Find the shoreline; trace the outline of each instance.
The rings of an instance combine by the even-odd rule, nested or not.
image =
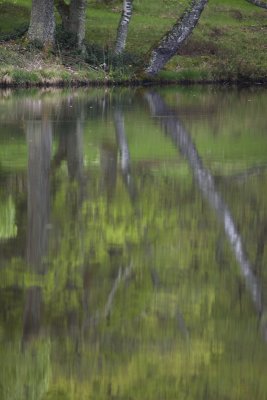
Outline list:
[[[231,80],[221,79],[207,80],[171,79],[173,80],[156,77],[153,79],[138,79],[114,80],[110,79],[100,80],[83,80],[77,79],[67,80],[61,79],[49,81],[50,80],[33,82],[27,80],[19,82],[8,82],[4,80],[0,80],[0,90],[11,89],[27,89],[60,88],[64,89],[69,88],[94,87],[137,87],[182,85],[183,86],[203,85],[236,86],[258,86],[267,87],[267,77],[262,79],[241,79]]]
[[[148,55],[155,44],[169,29],[178,10],[174,2],[166,2],[166,7],[162,8],[156,3],[149,0],[146,4],[141,2],[135,10],[133,17],[125,51],[121,56],[114,56],[114,50],[117,29],[121,11],[121,2],[114,9],[114,4],[90,4],[86,16],[85,54],[81,54],[60,28],[60,23],[58,19],[55,35],[55,45],[51,48],[43,48],[37,43],[30,43],[26,33],[29,25],[31,5],[22,0],[12,1],[7,0],[0,4],[1,31],[0,36],[0,89],[40,88],[101,87],[123,86],[142,87],[160,85],[262,85],[267,86],[266,21],[266,11],[247,2],[232,4],[231,0],[225,0],[220,5],[210,2],[196,27],[188,39],[157,76],[152,78],[143,75],[141,71],[147,60]],[[151,19],[143,20],[149,8],[151,12]]]

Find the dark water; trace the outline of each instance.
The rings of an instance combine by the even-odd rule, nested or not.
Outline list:
[[[95,89],[71,91],[46,90],[42,91],[0,92],[0,400],[140,400],[214,399],[221,400],[267,400],[267,159],[267,90],[262,88],[246,89],[203,87],[171,88],[161,89]]]

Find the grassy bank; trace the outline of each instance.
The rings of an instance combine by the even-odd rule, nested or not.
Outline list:
[[[123,58],[113,58],[112,51],[116,35],[116,30],[120,15],[121,1],[111,1],[108,5],[90,1],[88,6],[86,39],[87,43],[87,58],[83,58],[69,46],[68,40],[59,30],[55,51],[45,53],[29,44],[23,35],[26,31],[29,21],[31,1],[27,0],[0,1],[0,85],[48,85],[98,83],[108,82],[114,83],[138,80],[136,72],[142,64],[148,51],[164,32],[170,28],[177,17],[182,13],[188,2],[184,0],[178,2],[174,0],[150,1],[134,0],[134,14],[130,27],[126,53]],[[201,17],[200,22],[187,42],[156,79],[164,81],[186,81],[190,82],[207,81],[267,81],[267,12],[242,0],[210,0]],[[103,68],[107,63],[109,68]]]

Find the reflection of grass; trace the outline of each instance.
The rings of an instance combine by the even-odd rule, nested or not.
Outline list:
[[[138,197],[136,205],[131,204],[122,181],[118,176],[114,197],[108,202],[95,172],[86,165],[87,188],[84,192],[83,204],[77,203],[79,184],[69,181],[63,168],[57,171],[57,178],[51,189],[51,210],[50,251],[47,256],[47,273],[41,276],[26,269],[24,256],[5,263],[5,268],[0,268],[1,305],[0,334],[3,345],[0,350],[0,398],[6,400],[84,400],[88,399],[105,400],[110,389],[110,398],[143,400],[188,398],[188,387],[192,398],[245,399],[264,399],[266,392],[266,350],[258,332],[258,318],[240,278],[236,263],[223,235],[221,225],[190,179],[186,160],[173,165],[167,160],[176,160],[178,153],[155,119],[151,120],[142,107],[132,104],[132,109],[125,111],[125,127],[135,172],[136,160],[163,160],[155,174],[137,175]],[[209,153],[220,161],[224,145],[235,166],[255,153],[259,157],[266,157],[264,121],[253,118],[256,111],[264,115],[264,103],[259,91],[256,95],[229,91],[225,99],[222,91],[218,96],[208,88],[177,88],[163,89],[164,99],[179,111],[206,164]],[[252,180],[238,186],[234,183],[227,187],[227,203],[247,241],[255,246],[248,249],[254,261],[257,248],[255,236],[260,235],[259,228],[266,219],[266,176],[260,180]],[[103,142],[108,141],[115,145],[116,140],[112,115],[99,113],[87,121],[84,139],[84,156],[89,162],[94,159]],[[25,293],[32,286],[43,287],[42,322],[40,332],[22,351],[21,344],[22,326],[26,308]],[[101,316],[119,268],[127,266],[133,260],[133,274],[119,286],[115,296],[111,315],[108,321]],[[35,97],[45,96],[49,104],[60,105],[60,92],[37,93]],[[122,254],[109,255],[108,247],[113,241],[121,243]],[[151,269],[157,272],[159,283],[157,288],[152,286]],[[3,152],[14,158],[14,147],[3,144]],[[6,98],[0,106],[7,103],[12,112],[15,102]],[[7,288],[11,288],[15,298],[8,298]],[[250,126],[253,121],[255,133],[251,134]],[[88,100],[92,90],[83,95]],[[14,143],[21,143],[18,134]],[[267,255],[265,250],[263,266]]]
[[[22,351],[21,348],[21,339],[20,337],[6,346],[1,346],[0,354],[1,358],[0,375],[0,395],[1,399],[10,400],[14,400],[18,399],[25,400],[33,400],[42,399],[48,388],[51,380],[51,371],[50,350],[51,346],[49,340],[42,340],[34,341],[26,346],[26,350]]]
[[[15,206],[13,202],[11,197],[9,197],[6,202],[4,202],[0,203],[0,238],[1,240],[6,239],[8,239],[16,236],[17,232],[17,227],[15,223]]]
[[[27,147],[26,142],[22,142],[24,141],[17,138],[13,138],[15,139],[8,143],[0,141],[1,145],[0,146],[0,164],[1,168],[11,170],[21,170],[26,168],[27,162]]]

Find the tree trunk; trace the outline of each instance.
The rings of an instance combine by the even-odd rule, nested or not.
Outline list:
[[[32,3],[31,15],[30,26],[28,32],[28,38],[32,41],[37,41],[41,43],[45,47],[53,45],[54,41],[55,30],[54,9],[54,0],[45,0],[47,1],[39,0],[33,0]]]
[[[66,4],[64,0],[55,0],[55,4],[58,11],[60,15],[62,22],[63,29],[67,32],[74,34],[76,38],[79,49],[83,47],[82,46],[85,36],[86,9],[86,5],[87,1],[85,0],[71,0],[70,4]]]
[[[69,22],[70,13],[69,10],[69,5],[63,0],[55,0],[55,5],[58,12],[61,18],[62,24],[64,30],[67,30]]]
[[[69,32],[70,32],[76,35],[77,39],[78,47],[81,48],[85,37],[85,33],[86,13],[86,0],[72,0],[70,4],[70,11],[69,28]]]
[[[151,53],[150,58],[148,65],[145,70],[145,73],[150,76],[157,74],[165,65],[177,52],[180,47],[189,36],[195,27],[206,4],[208,0],[192,0],[191,5],[189,8],[175,24],[171,30],[162,38],[157,46],[153,49]]]
[[[128,31],[128,28],[130,20],[132,16],[132,6],[133,0],[124,0],[123,3],[123,8],[117,32],[117,35],[115,49],[115,54],[121,54],[125,49]]]
[[[112,143],[108,141],[104,141],[101,146],[100,154],[101,172],[101,189],[107,193],[107,199],[110,200],[113,198],[115,193],[117,180],[117,147]]]
[[[256,6],[267,9],[267,3],[259,0],[248,0],[246,1]]]

